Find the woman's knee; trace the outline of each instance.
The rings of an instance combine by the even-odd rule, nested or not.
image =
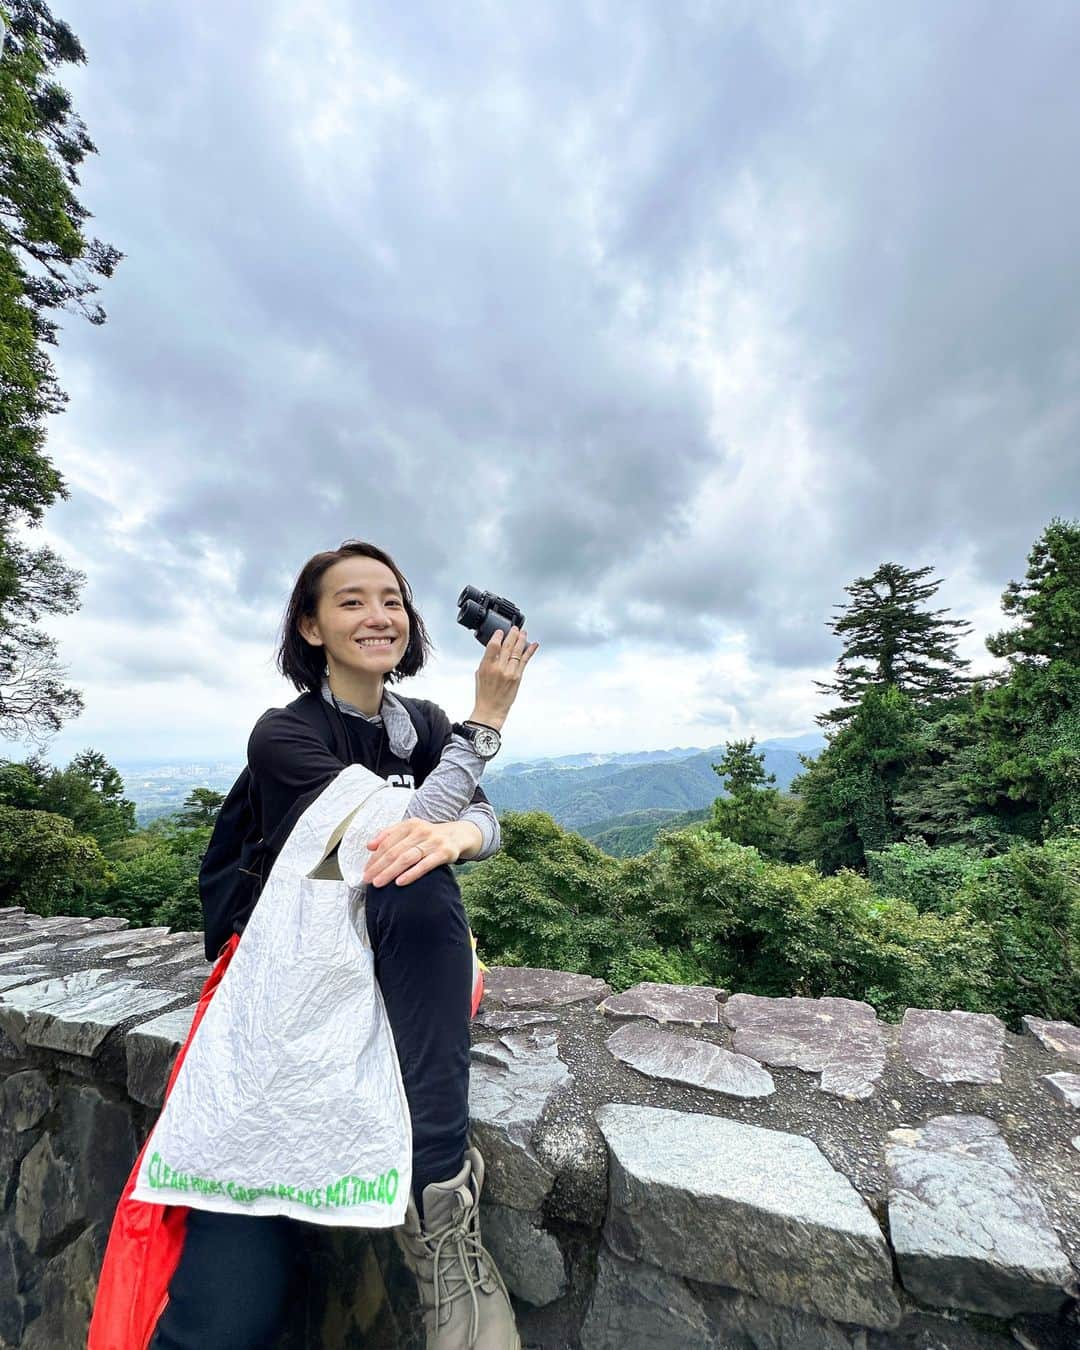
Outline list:
[[[408,937],[426,945],[442,945],[448,942],[469,942],[467,921],[459,887],[449,866],[442,866],[403,887],[393,883],[381,888],[368,888],[368,927],[374,943],[391,933],[400,938]]]

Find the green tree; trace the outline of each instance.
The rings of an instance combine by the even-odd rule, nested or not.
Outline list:
[[[44,915],[88,913],[95,894],[112,879],[108,866],[95,839],[76,833],[71,821],[47,812],[0,805],[0,906],[21,905],[32,912]]]
[[[41,786],[51,769],[39,758],[33,758],[24,762],[0,761],[0,804],[25,809],[34,809],[40,800]]]
[[[174,818],[164,817],[125,839],[116,852],[110,884],[95,896],[93,913],[125,917],[135,926],[166,924],[176,929],[198,931],[203,926],[198,886],[198,873],[211,831],[209,827],[185,828],[178,826]]]
[[[939,714],[919,720],[915,727],[913,760],[896,791],[894,806],[902,837],[918,837],[934,848],[961,845],[989,854],[1008,846],[1008,833],[986,805],[974,799],[968,788],[968,779],[978,759],[980,731],[976,710],[982,693],[977,689],[945,706]]]
[[[197,787],[190,791],[183,804],[183,808],[176,818],[177,825],[187,828],[200,828],[213,825],[225,799],[224,795],[209,788]]]
[[[463,897],[485,960],[492,964],[540,965],[578,973],[607,968],[614,956],[628,945],[622,924],[612,921],[618,904],[619,885],[625,863],[607,855],[579,836],[563,830],[548,816],[538,812],[522,813],[507,812],[501,817],[502,849],[491,859],[470,870],[462,882]]]
[[[1008,659],[1014,667],[1050,668],[1057,661],[1070,670],[1080,666],[1080,521],[1054,518],[1031,549],[1024,581],[1010,581],[1002,597],[1002,610],[1018,620],[1017,624],[988,638],[986,645],[993,655]]]
[[[968,686],[964,672],[969,663],[957,655],[956,642],[972,628],[966,621],[944,617],[948,610],[927,610],[926,603],[935,595],[942,582],[931,579],[932,567],[910,569],[894,563],[882,563],[870,577],[860,577],[844,589],[852,599],[834,612],[831,630],[844,641],[834,683],[815,682],[820,691],[838,696],[840,705],[817,717],[820,725],[842,725],[851,720],[869,690],[895,689],[904,694],[915,708],[926,709],[955,697]]]
[[[916,838],[890,844],[881,851],[867,853],[868,878],[879,893],[908,902],[921,912],[954,913],[960,908],[959,892],[967,879],[979,873],[984,857],[979,851],[959,845],[931,847],[922,839]]]
[[[34,738],[54,730],[82,707],[78,694],[66,685],[54,642],[38,626],[42,617],[76,609],[82,578],[47,547],[30,547],[21,536],[22,528],[39,524],[46,509],[67,490],[44,451],[47,415],[61,411],[64,401],[47,349],[56,342],[59,311],[75,310],[97,325],[105,315],[93,298],[100,278],[110,276],[121,255],[84,231],[89,214],[77,198],[78,166],[95,148],[55,72],[60,65],[85,62],[84,50],[67,24],[54,18],[43,0],[8,0],[9,27],[0,62],[0,734]]]
[[[969,796],[1000,819],[1007,832],[1036,839],[1080,824],[1080,521],[1053,520],[1031,549],[1024,581],[1008,583],[1001,607],[1019,622],[987,639],[989,652],[1008,661],[1007,673],[979,689],[976,706],[978,743],[973,763],[963,777]]]
[[[712,766],[723,782],[727,796],[717,798],[713,804],[710,828],[718,834],[739,844],[755,847],[765,856],[775,856],[783,833],[779,791],[772,786],[776,780],[775,775],[766,773],[764,765],[764,752],[755,752],[755,738],[726,743],[724,754],[719,763]]]
[[[765,995],[838,995],[871,1001],[885,1016],[896,1017],[908,1006],[993,1010],[992,942],[987,924],[959,905],[954,912],[922,912],[904,900],[880,896],[866,879],[848,871],[824,878],[814,866],[794,867],[764,859],[758,851],[696,828],[665,833],[649,855],[623,860],[606,857],[541,814],[504,816],[504,853],[469,870],[462,887],[482,957],[493,964],[547,965],[598,975],[620,988],[642,979],[709,984]],[[995,986],[1003,1008],[1010,992],[1007,975]],[[1036,998],[1028,1012],[1048,1006]]]
[[[1064,836],[1040,847],[1021,841],[1000,857],[983,860],[959,889],[958,900],[965,913],[988,932],[992,954],[989,1002],[994,1011],[1018,1031],[1022,1015],[1029,1014],[1074,1022],[1080,1020],[1080,837]]]
[[[93,836],[106,852],[114,851],[117,844],[135,831],[135,808],[133,802],[125,798],[122,778],[101,752],[88,749],[75,756],[66,769],[51,771],[41,784],[37,803],[40,808],[70,819],[78,833]]]
[[[842,868],[865,869],[867,852],[878,851],[901,837],[901,825],[895,803],[897,789],[915,756],[917,719],[909,698],[895,686],[869,689],[846,726],[834,733],[824,751],[814,760],[803,759],[807,770],[791,785],[800,802],[798,830],[801,847],[825,872],[835,872]]]

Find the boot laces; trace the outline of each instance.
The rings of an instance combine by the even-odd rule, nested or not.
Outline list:
[[[483,1288],[485,1284],[493,1284],[509,1303],[509,1295],[497,1267],[482,1242],[475,1208],[463,1209],[462,1214],[437,1233],[429,1235],[433,1259],[434,1305],[435,1327],[441,1325],[443,1307],[449,1310],[457,1298],[468,1297],[470,1305],[469,1345],[474,1346],[479,1332],[480,1312],[478,1293],[487,1296],[496,1290]]]

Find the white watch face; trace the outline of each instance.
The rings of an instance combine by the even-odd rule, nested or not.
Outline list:
[[[498,733],[489,728],[476,727],[473,742],[476,753],[484,758],[492,758],[498,751],[501,744],[501,739]]]

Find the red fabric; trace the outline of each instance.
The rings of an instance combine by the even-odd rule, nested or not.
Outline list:
[[[131,1198],[143,1153],[139,1155],[126,1184],[115,1213],[99,1283],[88,1339],[88,1350],[147,1350],[166,1302],[169,1284],[178,1264],[183,1246],[188,1208],[147,1203]],[[166,1089],[167,1098],[194,1036],[240,940],[237,934],[226,944],[202,990],[190,1032],[175,1061]]]

